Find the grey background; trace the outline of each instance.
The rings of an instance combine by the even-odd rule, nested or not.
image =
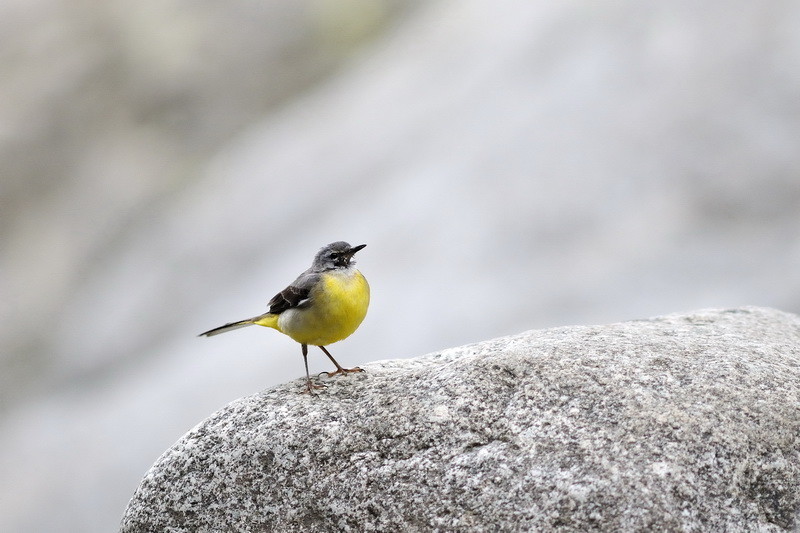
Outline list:
[[[144,472],[161,453],[192,426],[230,401],[303,374],[298,345],[274,332],[253,327],[208,340],[194,337],[200,331],[261,312],[269,298],[304,269],[320,246],[337,239],[369,245],[357,258],[374,291],[370,314],[356,335],[330,349],[343,365],[405,357],[533,328],[616,321],[704,307],[759,305],[800,312],[800,35],[800,2],[737,2],[424,2],[345,0],[206,2],[8,0],[0,4],[0,399],[0,531],[112,531]],[[312,371],[327,370],[323,355],[313,354]]]

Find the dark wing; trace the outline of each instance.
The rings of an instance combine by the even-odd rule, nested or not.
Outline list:
[[[274,296],[269,302],[269,312],[273,314],[279,314],[293,307],[297,307],[302,303],[309,298],[310,290],[297,287],[292,285],[286,288],[282,291]]]
[[[289,286],[279,293],[274,296],[269,302],[269,313],[275,314],[279,314],[289,309],[301,306],[305,304],[310,300],[311,294],[311,290],[319,279],[319,275],[313,275],[308,273],[304,273]]]

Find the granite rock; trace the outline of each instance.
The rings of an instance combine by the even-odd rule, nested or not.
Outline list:
[[[123,516],[122,532],[389,531],[787,531],[800,529],[800,317],[770,309],[740,308],[702,311],[608,325],[564,327],[523,333],[406,360],[384,361],[365,365],[366,373],[327,380],[328,387],[314,395],[298,394],[303,381],[292,382],[231,403],[195,427],[161,456],[146,475]]]

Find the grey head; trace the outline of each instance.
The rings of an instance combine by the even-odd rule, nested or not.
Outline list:
[[[310,270],[318,272],[337,269],[343,269],[355,263],[352,259],[354,254],[365,247],[366,244],[351,247],[349,243],[342,241],[337,241],[326,246],[320,249],[316,255]]]

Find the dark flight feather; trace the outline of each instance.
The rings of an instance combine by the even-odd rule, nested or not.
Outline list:
[[[275,314],[279,314],[289,309],[300,306],[303,301],[308,299],[310,294],[310,289],[290,285],[282,291],[274,296],[269,302],[269,313]]]

